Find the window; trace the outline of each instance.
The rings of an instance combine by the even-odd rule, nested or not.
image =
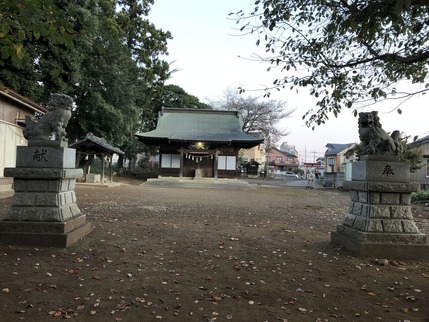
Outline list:
[[[283,162],[283,158],[281,156],[277,156],[276,159],[277,162]]]
[[[429,158],[427,158],[426,161],[426,177],[429,177]]]
[[[236,157],[234,156],[219,156],[218,159],[218,169],[221,170],[236,170]]]
[[[328,157],[327,160],[328,167],[328,171],[334,172],[334,168],[336,163],[335,157]]]
[[[161,159],[161,168],[180,168],[180,154],[162,154]]]

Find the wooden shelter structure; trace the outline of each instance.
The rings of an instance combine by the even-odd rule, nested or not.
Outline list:
[[[237,156],[240,149],[256,146],[262,143],[264,139],[243,133],[241,117],[237,111],[198,109],[163,108],[160,112],[156,129],[148,132],[135,134],[138,140],[149,146],[158,146],[160,159],[159,172],[159,177],[199,178],[237,178]]]
[[[101,183],[104,183],[105,171],[105,160],[109,161],[110,178],[110,182],[113,182],[113,154],[123,155],[125,153],[118,148],[112,146],[103,138],[98,137],[90,132],[82,139],[68,146],[77,150],[76,167],[79,167],[82,163],[86,163],[87,167],[86,175],[89,175],[92,161],[94,158],[96,156],[100,158],[102,167],[101,179]],[[89,159],[84,162],[82,161],[87,157]]]

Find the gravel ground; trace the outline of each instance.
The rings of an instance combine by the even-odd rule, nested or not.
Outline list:
[[[86,238],[66,249],[0,246],[0,304],[2,321],[46,321],[65,318],[76,321],[341,321],[429,321],[429,263],[356,257],[340,247],[330,244],[330,233],[342,221],[348,206],[347,192],[320,189],[310,190],[298,187],[258,187],[254,190],[176,188],[146,185],[137,180],[121,179],[126,185],[108,188],[77,186],[78,205],[92,223],[93,230]],[[422,232],[428,233],[429,207],[419,204],[414,207],[414,216]],[[6,210],[11,199],[0,200],[1,213]]]

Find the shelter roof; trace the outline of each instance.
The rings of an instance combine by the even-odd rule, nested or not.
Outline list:
[[[111,155],[115,153],[121,155],[125,153],[119,149],[112,146],[103,138],[98,137],[90,132],[86,134],[85,138],[74,143],[69,145],[69,147],[74,148],[80,152],[90,155],[103,154],[107,154]]]
[[[163,108],[159,115],[156,129],[148,132],[134,134],[139,140],[148,145],[160,145],[161,143],[182,142],[199,142],[218,143],[236,145],[242,147],[253,147],[263,142],[263,138],[259,138],[242,132],[242,122],[238,111],[211,110],[205,109],[193,109]]]

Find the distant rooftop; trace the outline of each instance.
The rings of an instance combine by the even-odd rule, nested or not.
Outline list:
[[[326,156],[334,156],[342,152],[351,148],[356,144],[354,143],[342,144],[330,143],[329,143],[325,146],[328,148],[325,153]]]

